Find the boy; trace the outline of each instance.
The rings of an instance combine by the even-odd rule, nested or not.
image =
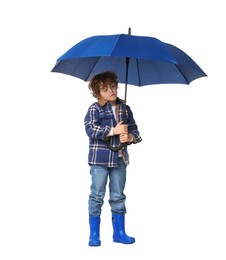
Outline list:
[[[91,191],[89,197],[89,219],[90,229],[89,246],[100,246],[101,244],[99,231],[100,227],[100,221],[101,209],[103,205],[107,182],[109,177],[109,190],[110,194],[109,202],[112,214],[113,236],[113,241],[118,243],[129,244],[134,243],[135,239],[127,235],[125,231],[125,215],[126,211],[125,202],[126,198],[124,191],[126,180],[126,168],[129,163],[129,159],[127,149],[127,145],[134,144],[142,141],[130,107],[117,97],[118,81],[116,73],[106,71],[95,76],[90,81],[88,86],[97,101],[90,106],[85,117],[85,129],[89,139],[89,149],[88,162],[90,166],[91,182]]]

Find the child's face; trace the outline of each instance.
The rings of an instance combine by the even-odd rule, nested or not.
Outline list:
[[[106,84],[101,84],[100,89],[100,97],[101,97],[112,104],[115,105],[116,102],[115,102],[117,98],[117,91],[118,85],[114,83],[108,83]]]

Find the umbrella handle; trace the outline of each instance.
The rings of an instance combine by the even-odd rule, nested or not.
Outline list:
[[[113,151],[119,151],[119,150],[123,148],[121,147],[123,147],[127,144],[120,143],[120,145],[116,147],[111,146],[110,141],[110,137],[107,141],[107,144],[108,148],[112,150]]]

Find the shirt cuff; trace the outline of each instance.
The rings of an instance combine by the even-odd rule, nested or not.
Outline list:
[[[115,135],[113,133],[113,127],[112,127],[107,135],[107,137]]]
[[[130,141],[128,142],[132,143],[134,140],[134,136],[131,134],[129,134],[130,138]]]

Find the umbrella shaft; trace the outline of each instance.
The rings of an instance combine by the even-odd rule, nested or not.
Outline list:
[[[126,72],[125,87],[125,100],[124,98],[125,102],[126,104],[127,98],[127,90],[128,76],[128,71],[130,58],[128,56],[126,59]]]
[[[127,91],[128,75],[128,71],[130,59],[129,57],[126,57],[126,72],[125,87],[125,93],[124,100],[123,115],[123,122],[125,123],[127,122],[126,117],[126,109],[127,95]]]

